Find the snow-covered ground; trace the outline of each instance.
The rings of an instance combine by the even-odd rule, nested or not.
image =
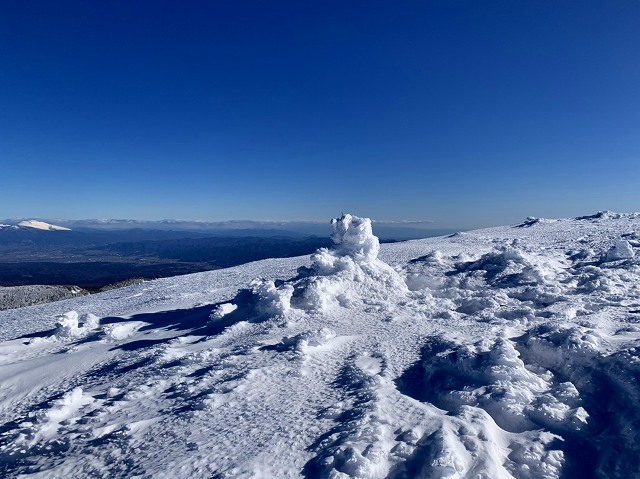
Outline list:
[[[529,219],[521,225],[481,230],[456,235],[380,246],[371,232],[371,222],[348,215],[334,222],[335,248],[307,257],[266,260],[233,268],[153,281],[98,294],[0,313],[0,474],[4,477],[143,477],[468,478],[640,477],[640,216],[603,213],[589,217],[561,220]]]

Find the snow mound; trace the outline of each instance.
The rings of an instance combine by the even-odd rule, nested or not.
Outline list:
[[[627,259],[631,259],[634,257],[634,253],[633,249],[631,245],[627,240],[622,239],[617,241],[615,245],[606,253],[605,261],[614,261]]]
[[[314,330],[302,333],[296,337],[296,349],[302,351],[308,348],[311,348],[323,346],[336,337],[335,332],[328,328],[322,328],[318,330]]]
[[[36,220],[26,220],[18,223],[18,226],[26,227],[35,229],[51,231],[70,231],[71,229],[65,227],[54,225],[44,222]]]
[[[320,348],[329,344],[336,337],[336,333],[328,328],[324,327],[320,329],[306,331],[292,337],[286,337],[282,339],[282,341],[274,346],[267,346],[267,349],[274,349],[280,351],[293,350],[303,355],[315,348]]]
[[[212,311],[210,315],[210,319],[215,321],[220,319],[238,309],[238,305],[231,303],[224,303],[219,305]]]
[[[99,318],[91,313],[84,314],[81,318],[77,311],[71,310],[58,317],[55,326],[53,337],[60,340],[70,340],[82,337],[86,335],[97,328],[99,324]]]
[[[586,425],[587,414],[580,406],[579,393],[570,382],[556,383],[551,372],[532,367],[524,363],[512,342],[504,338],[498,338],[492,345],[482,341],[470,347],[443,343],[434,345],[446,351],[435,357],[430,357],[424,364],[426,394],[433,403],[450,411],[456,411],[464,405],[485,409],[502,429],[512,432],[522,432],[536,429],[541,425],[554,429],[578,430]]]
[[[629,425],[640,423],[640,392],[637,381],[640,376],[640,349],[636,345],[608,354],[606,344],[613,340],[595,329],[582,326],[557,326],[548,324],[538,326],[529,332],[524,340],[522,355],[525,360],[552,371],[558,377],[571,382],[572,386],[568,392],[573,398],[579,394],[582,406],[573,417],[573,424],[586,423],[586,427],[580,426],[582,446],[592,451],[598,459],[596,475],[603,477],[635,477],[639,468],[640,430]],[[616,415],[615,422],[608,419],[612,413]],[[566,440],[572,440],[571,436],[566,436]]]
[[[259,312],[268,316],[277,316],[282,315],[289,311],[291,307],[291,300],[294,290],[293,286],[289,284],[284,284],[276,288],[274,281],[254,280],[251,285],[255,294],[258,296],[258,304],[257,308]]]
[[[298,276],[285,281],[278,281],[256,278],[249,285],[252,299],[237,298],[234,302],[245,302],[240,307],[241,311],[235,318],[244,318],[252,322],[261,322],[277,317],[290,319],[309,313],[327,312],[336,308],[347,308],[361,303],[365,299],[370,303],[375,300],[384,303],[392,296],[406,293],[408,289],[402,277],[390,266],[377,258],[380,247],[378,238],[373,234],[370,219],[347,214],[331,220],[333,230],[332,237],[334,248],[321,248],[311,256],[311,267],[298,267]],[[216,306],[209,316],[211,320],[218,321],[239,308],[233,303],[224,303]]]
[[[346,308],[362,303],[364,297],[368,302],[377,301],[384,303],[392,296],[405,294],[408,290],[403,278],[390,266],[377,258],[380,245],[378,239],[372,232],[370,219],[357,217],[347,214],[331,221],[334,230],[332,237],[335,247],[331,249],[321,248],[311,256],[311,268],[303,267],[299,269],[299,277],[276,287],[273,281],[257,281],[252,283],[253,291],[258,297],[258,312],[269,315],[285,315],[290,309],[308,312],[318,312],[327,311],[340,307]]]
[[[333,231],[331,238],[336,246],[335,253],[339,256],[348,256],[357,262],[370,263],[376,260],[380,247],[378,238],[374,236],[372,231],[371,220],[367,218],[360,218],[349,214],[345,214],[340,218],[335,218],[331,220]]]
[[[111,324],[104,327],[102,332],[103,334],[103,340],[108,342],[115,341],[120,341],[128,338],[134,335],[138,330],[146,325],[146,323],[139,321],[126,321],[124,322]]]
[[[524,251],[516,245],[502,247],[496,251],[485,254],[479,260],[468,263],[460,263],[457,267],[460,272],[482,271],[489,284],[498,287],[510,287],[528,285],[540,285],[550,282],[557,272],[559,268],[545,258],[539,258]]]

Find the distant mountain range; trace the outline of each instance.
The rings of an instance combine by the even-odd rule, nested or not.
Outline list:
[[[40,230],[51,231],[68,231],[71,229],[64,227],[55,225],[41,221],[37,220],[24,220],[14,224],[0,224],[0,229],[19,230],[27,228]]]
[[[282,236],[295,237],[318,236],[327,237],[332,229],[327,221],[269,221],[235,220],[213,222],[209,221],[178,220],[168,219],[155,221],[124,219],[94,219],[74,220],[58,219],[22,219],[0,220],[6,226],[18,226],[23,225],[28,227],[60,231],[65,229],[80,232],[108,232],[139,230],[164,231],[199,233],[208,236],[244,236],[263,237]],[[436,236],[442,236],[458,231],[454,229],[442,229],[432,228],[432,223],[428,221],[376,221],[375,226],[378,236],[382,241],[417,239]]]
[[[80,221],[22,219],[0,221],[0,286],[43,285],[77,286],[94,291],[111,284],[135,278],[151,279],[229,267],[266,258],[289,257],[310,254],[320,247],[331,245],[328,235],[329,224],[237,222],[209,223],[174,221],[146,222],[132,220]],[[423,236],[444,235],[452,230],[416,230],[404,227],[376,226],[377,230],[386,241],[416,237],[419,231]],[[396,231],[402,230],[404,235],[393,236]]]
[[[287,257],[308,254],[323,246],[329,246],[329,239],[280,230],[263,230],[233,229],[222,231],[200,231],[133,228],[127,229],[84,229],[78,230],[39,220],[24,220],[10,224],[4,221],[0,227],[0,286],[43,285],[79,286],[91,290],[97,290],[107,285],[134,278],[150,279],[222,268],[271,257]]]

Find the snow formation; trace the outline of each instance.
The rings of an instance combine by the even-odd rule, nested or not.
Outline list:
[[[387,264],[376,258],[380,247],[378,238],[373,235],[370,220],[348,215],[332,220],[333,231],[332,238],[335,245],[333,249],[322,248],[312,255],[310,267],[303,266],[298,269],[298,276],[277,286],[273,280],[256,280],[250,283],[257,298],[256,311],[270,317],[290,314],[292,318],[305,313],[328,313],[333,310],[348,307],[354,308],[373,301],[384,302],[389,300],[390,295],[404,294],[408,290],[400,275]]]
[[[90,296],[0,312],[0,473],[5,477],[128,477],[479,478],[638,477],[640,448],[640,215],[605,212],[568,220],[529,219],[520,225],[474,231],[449,237],[380,245],[367,219],[346,215],[332,221],[334,246],[307,257],[265,260],[233,268],[147,282]]]

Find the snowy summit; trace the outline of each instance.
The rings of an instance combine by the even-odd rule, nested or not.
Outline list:
[[[54,225],[44,222],[36,220],[26,220],[18,223],[18,226],[23,227],[51,231],[70,231],[70,229],[65,227]]]
[[[368,219],[345,215],[332,221],[334,246],[307,257],[264,260],[232,268],[157,280],[90,296],[0,312],[0,472],[4,477],[323,478],[495,478],[638,477],[640,462],[640,214],[612,214],[551,221],[531,218],[521,225],[480,230],[452,236],[380,245]]]

